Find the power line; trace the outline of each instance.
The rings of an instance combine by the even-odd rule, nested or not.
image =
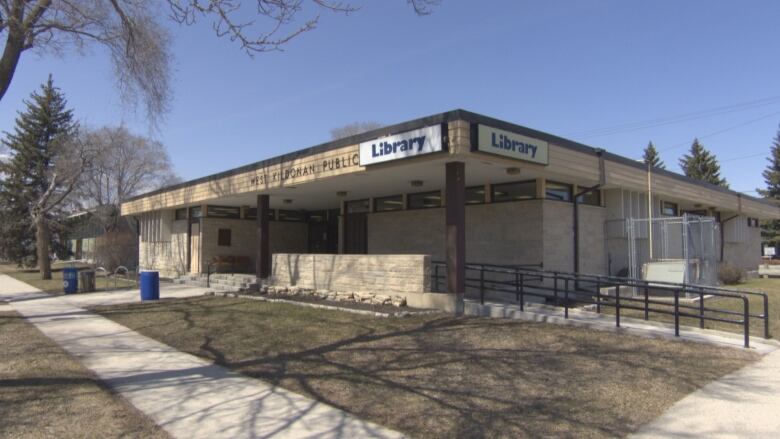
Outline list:
[[[753,123],[775,116],[780,115],[780,111],[761,116],[757,118],[746,121],[739,124],[728,127],[727,128],[708,133],[697,137],[698,139],[702,139],[712,137]],[[657,150],[660,152],[666,151],[690,144],[690,141],[685,141],[674,145],[664,148]]]
[[[719,115],[749,110],[755,108],[780,103],[780,96],[773,96],[760,99],[697,111],[678,115],[622,124],[609,127],[586,130],[567,134],[570,137],[578,137],[584,139],[611,135],[667,125],[686,122]]]
[[[756,154],[753,154],[745,156],[741,156],[722,160],[718,161],[721,163],[740,160],[757,157],[764,156],[766,156],[766,153],[760,153]]]

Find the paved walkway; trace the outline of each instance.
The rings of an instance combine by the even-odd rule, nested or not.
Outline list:
[[[757,364],[742,369],[708,385],[684,398],[674,405],[663,415],[645,426],[631,438],[637,439],[666,438],[780,438],[780,350],[763,357]]]
[[[519,303],[493,302],[486,301],[484,305],[474,300],[467,300],[465,306],[465,314],[475,316],[488,316],[575,326],[630,334],[640,336],[673,339],[712,344],[717,346],[735,348],[743,348],[744,344],[743,334],[684,326],[680,327],[680,337],[674,336],[674,326],[670,324],[625,317],[621,317],[621,327],[615,327],[615,316],[576,309],[570,309],[568,320],[564,317],[562,308],[530,303],[526,303],[524,312],[520,310]],[[767,354],[780,350],[780,343],[773,339],[767,340],[760,337],[750,337],[750,348],[761,354]]]
[[[174,437],[183,438],[341,438],[364,437],[396,438],[402,436],[398,433],[359,419],[335,408],[260,381],[233,373],[226,369],[143,336],[116,323],[85,310],[83,306],[139,302],[139,291],[133,290],[49,297],[32,287],[5,275],[0,275],[0,300],[11,301],[11,307],[21,314],[139,409],[148,415]],[[201,296],[206,289],[180,286],[168,286],[161,290],[161,298]]]

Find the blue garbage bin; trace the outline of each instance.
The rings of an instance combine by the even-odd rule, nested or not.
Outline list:
[[[145,301],[150,300],[159,300],[159,272],[153,271],[140,272],[140,288],[141,300]]]
[[[65,294],[74,294],[78,292],[78,276],[79,270],[76,268],[65,268],[62,270],[63,274],[63,288]]]

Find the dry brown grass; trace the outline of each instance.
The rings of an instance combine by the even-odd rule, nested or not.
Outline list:
[[[6,274],[28,284],[45,292],[55,294],[63,294],[63,285],[62,274],[60,270],[52,271],[52,279],[46,280],[42,280],[38,271],[34,269],[17,269],[14,265],[6,264],[0,264],[0,274]],[[106,291],[114,289],[114,280],[103,277],[96,277],[96,291]],[[135,282],[126,281],[122,279],[117,279],[117,288],[132,288],[136,286]]]
[[[0,312],[0,344],[2,351],[0,358],[0,437],[51,438],[165,438],[169,436],[130,404],[107,389],[89,371],[17,314],[6,310]]]
[[[758,358],[748,351],[682,342],[649,339],[562,326],[503,320],[433,316],[385,319],[241,299],[201,298],[169,302],[98,308],[99,313],[137,331],[189,353],[205,357],[234,370],[310,396],[365,418],[416,437],[623,437],[659,415],[673,403],[703,385],[745,365]]]

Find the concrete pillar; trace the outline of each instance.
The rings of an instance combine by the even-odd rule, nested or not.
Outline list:
[[[465,240],[465,164],[461,162],[448,162],[446,166],[445,206],[446,216],[446,252],[447,274],[447,293],[461,295],[465,293],[465,271],[466,267]]]
[[[271,273],[271,257],[269,249],[269,215],[270,209],[269,204],[269,195],[265,194],[257,195],[257,214],[256,245],[256,277],[263,279],[267,279]]]

